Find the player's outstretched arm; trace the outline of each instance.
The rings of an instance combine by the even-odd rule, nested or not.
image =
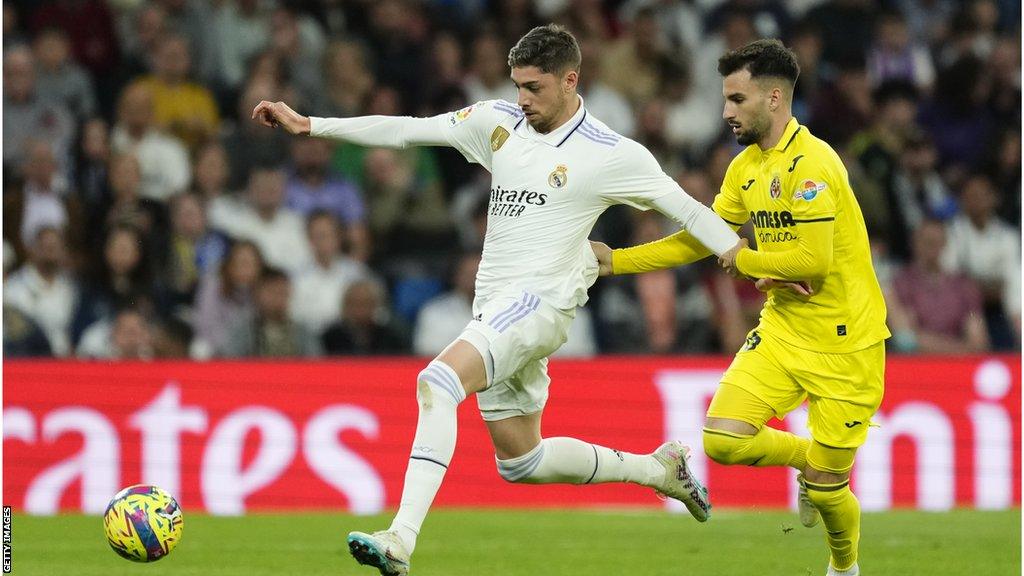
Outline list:
[[[411,146],[450,146],[444,132],[443,117],[419,118],[375,115],[349,118],[323,118],[302,116],[283,102],[262,101],[254,108],[252,119],[263,125],[272,128],[281,127],[290,134],[329,138],[369,147],[404,148]]]
[[[834,220],[799,224],[799,238],[794,248],[778,252],[762,252],[744,248],[737,253],[731,262],[720,258],[720,264],[730,272],[754,278],[770,278],[787,282],[814,281],[821,280],[828,276],[832,264]]]

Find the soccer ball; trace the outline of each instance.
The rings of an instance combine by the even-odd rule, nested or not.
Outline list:
[[[182,538],[183,528],[182,512],[175,499],[165,491],[155,486],[139,484],[127,487],[116,494],[108,505],[104,514],[104,528],[108,542],[114,551],[124,558],[138,562],[153,562],[169,554]]]

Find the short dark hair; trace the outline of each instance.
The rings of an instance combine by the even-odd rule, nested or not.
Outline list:
[[[266,266],[261,273],[259,279],[259,284],[262,286],[279,281],[290,282],[289,276],[282,269],[271,266]]]
[[[729,51],[719,59],[718,70],[721,76],[725,77],[745,68],[750,72],[752,78],[769,77],[785,78],[791,85],[795,85],[800,72],[795,53],[777,39],[762,39],[747,44],[735,50]]]
[[[508,57],[508,63],[511,68],[535,66],[545,73],[560,73],[570,69],[579,71],[581,62],[580,48],[576,39],[566,28],[555,24],[535,27],[522,37],[510,51]]]

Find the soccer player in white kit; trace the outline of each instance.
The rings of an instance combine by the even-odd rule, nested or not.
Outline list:
[[[577,92],[581,54],[575,38],[561,26],[549,25],[530,30],[509,53],[511,77],[518,89],[518,104],[487,100],[448,114],[427,118],[371,116],[342,119],[306,118],[281,102],[260,102],[252,117],[267,126],[282,126],[286,131],[376,147],[451,146],[492,173],[488,220],[471,321],[461,335],[419,373],[417,380],[418,422],[399,509],[389,529],[371,534],[353,531],[347,539],[353,557],[388,576],[408,574],[410,557],[422,524],[454,453],[458,405],[474,392],[495,448],[498,472],[506,481],[536,484],[626,482],[643,485],[683,502],[694,517],[704,522],[711,512],[707,492],[687,467],[688,447],[668,441],[649,455],[631,454],[570,438],[541,438],[541,416],[548,394],[547,357],[563,344],[577,307],[587,302],[587,290],[598,275],[598,264],[587,238],[600,213],[614,204],[626,204],[643,210],[654,208],[677,222],[716,254],[726,256],[743,246],[734,231],[710,210],[684,193],[642,145],[617,134],[588,112]]]

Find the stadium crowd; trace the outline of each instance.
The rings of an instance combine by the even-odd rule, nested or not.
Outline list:
[[[797,52],[802,69],[793,113],[843,156],[871,234],[876,268],[888,300],[892,352],[947,353],[1019,349],[1021,326],[1021,86],[1020,3],[1009,0],[291,0],[5,0],[3,7],[3,326],[5,355],[92,358],[192,358],[399,354],[435,355],[468,322],[489,194],[489,175],[450,149],[366,149],[259,128],[248,116],[259,100],[284,100],[303,113],[324,116],[440,114],[485,99],[517,100],[506,63],[507,51],[530,27],[550,21],[566,24],[581,41],[581,92],[590,111],[620,133],[645,144],[688,193],[709,205],[738,146],[721,118],[722,96],[716,61],[723,52],[760,37],[780,37]],[[709,261],[682,269],[599,280],[560,354],[732,352],[741,345],[764,300],[752,283],[731,279]],[[661,215],[616,206],[601,217],[593,237],[618,247],[661,238],[672,226]]]

